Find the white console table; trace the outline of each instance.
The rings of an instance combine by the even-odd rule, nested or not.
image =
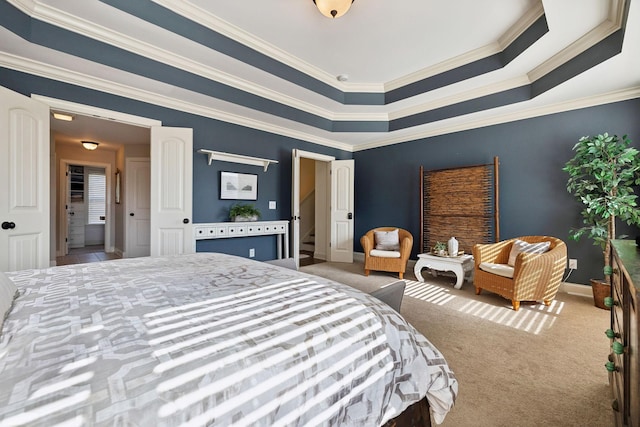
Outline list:
[[[277,253],[278,259],[283,259],[283,247],[284,249],[284,258],[289,258],[289,220],[283,220],[281,221],[266,221],[244,222],[199,223],[195,223],[193,228],[195,240],[247,237],[254,236],[277,235]]]

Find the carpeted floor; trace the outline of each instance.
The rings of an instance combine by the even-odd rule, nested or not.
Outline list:
[[[609,341],[603,333],[609,326],[609,312],[595,307],[591,298],[560,293],[550,307],[539,304],[523,304],[518,312],[513,311],[507,300],[486,291],[476,297],[472,283],[465,282],[460,290],[453,289],[455,278],[439,276],[435,278],[424,271],[425,283],[416,282],[412,272],[404,275],[407,283],[401,314],[443,353],[459,382],[459,396],[454,408],[441,426],[576,426],[603,427],[613,425],[612,400],[605,363],[609,352]],[[301,267],[301,271],[340,281],[368,293],[398,279],[396,274],[373,271],[369,277],[364,277],[362,263],[344,264],[328,262]]]

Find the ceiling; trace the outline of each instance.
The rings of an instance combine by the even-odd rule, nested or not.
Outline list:
[[[640,97],[640,24],[640,6],[620,0],[459,0],[451,3],[438,0],[406,0],[400,3],[380,0],[356,0],[347,14],[335,20],[319,14],[311,0],[161,0],[129,2],[125,0],[86,0],[77,3],[64,0],[2,0],[31,19],[30,29],[22,31],[0,17],[0,66],[315,143],[355,151],[593,105]],[[85,119],[67,122],[52,121],[52,129],[70,140],[77,138],[130,142],[139,138],[128,126],[112,129],[110,134],[91,135],[98,127]],[[76,44],[62,45],[48,41],[49,28],[59,28]],[[130,54],[136,61],[122,61]],[[52,25],[41,30],[41,22]]]

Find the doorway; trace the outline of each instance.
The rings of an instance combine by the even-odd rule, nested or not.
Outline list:
[[[68,256],[71,250],[75,252],[88,246],[92,246],[95,253],[100,246],[105,254],[114,252],[112,241],[115,213],[111,200],[107,195],[111,194],[112,182],[111,175],[112,167],[111,163],[104,163],[65,159],[61,159],[59,166],[59,176],[56,194],[51,199],[57,201],[59,219],[57,228],[59,237],[56,264],[58,257]]]

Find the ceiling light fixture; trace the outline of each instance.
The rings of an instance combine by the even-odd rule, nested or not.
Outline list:
[[[70,114],[60,113],[54,112],[53,115],[54,118],[59,120],[68,121],[72,121],[74,118],[74,116]]]
[[[84,148],[91,151],[97,149],[99,143],[91,141],[81,141]]]
[[[350,8],[354,0],[313,0],[315,4],[321,13],[325,16],[329,18],[337,18],[345,14]]]

